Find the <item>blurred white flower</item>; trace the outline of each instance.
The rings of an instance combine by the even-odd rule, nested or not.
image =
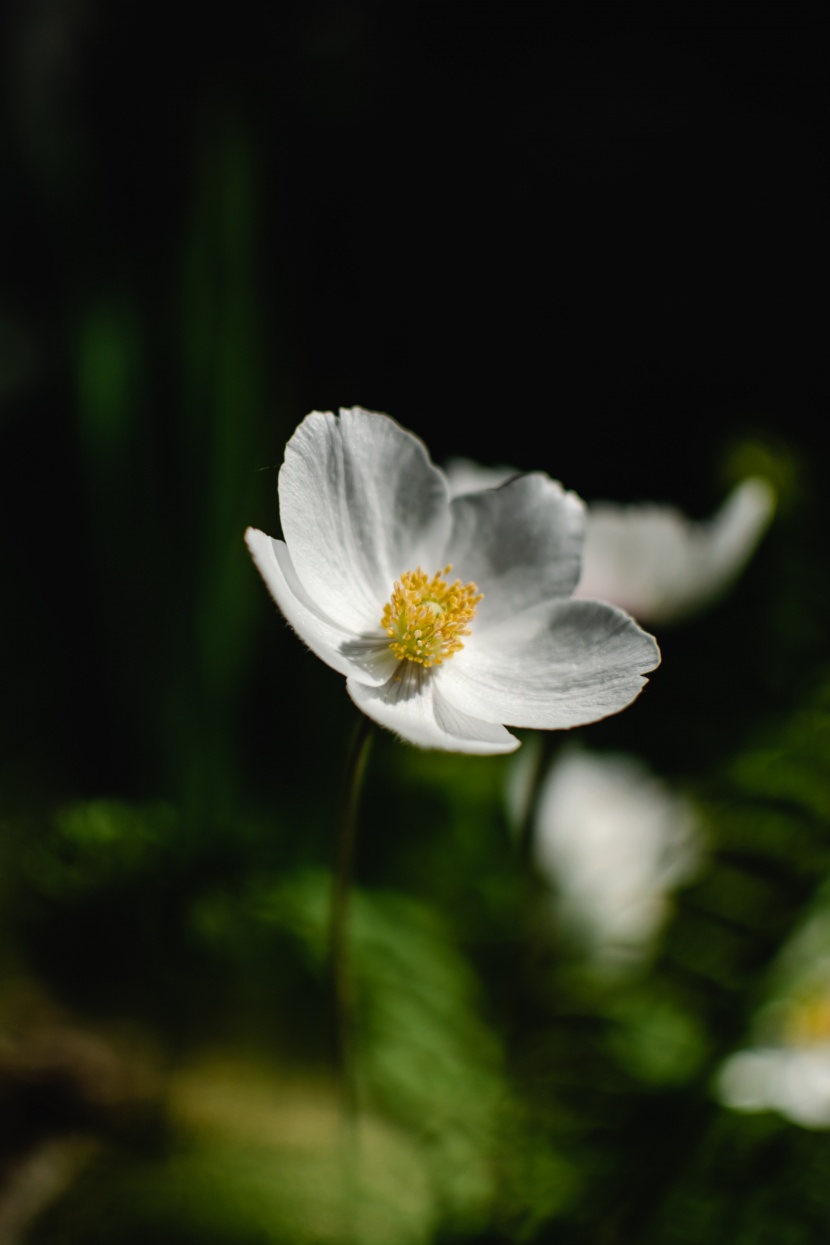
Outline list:
[[[557,914],[562,925],[591,959],[611,969],[635,965],[648,955],[667,914],[670,891],[695,872],[701,856],[699,826],[690,804],[663,785],[637,758],[621,755],[600,755],[569,748],[551,768],[540,789],[535,818],[534,851],[539,870],[555,887]]]
[[[734,489],[717,513],[707,522],[694,522],[670,506],[651,504],[623,506],[604,502],[592,504],[588,509],[582,573],[574,596],[610,601],[649,625],[670,623],[694,613],[716,600],[728,587],[749,560],[773,514],[776,497],[771,485],[762,478],[749,478]],[[517,474],[510,467],[485,468],[462,458],[450,461],[446,470],[454,496],[497,486]]]
[[[715,515],[707,522],[693,522],[672,507],[651,505],[621,507],[604,502],[590,506],[582,576],[576,592],[577,596],[610,600],[646,623],[667,623],[690,615],[717,599],[745,566],[772,516],[775,500],[772,488],[764,479],[750,478],[735,488]]]
[[[500,488],[451,499],[446,477],[431,461],[422,442],[387,416],[355,408],[335,414],[314,412],[301,423],[288,443],[279,478],[280,510],[284,541],[249,528],[245,538],[257,567],[285,617],[314,653],[346,678],[349,695],[366,715],[419,746],[479,754],[510,752],[520,745],[503,724],[545,729],[570,728],[617,712],[633,700],[660,657],[654,640],[611,604],[570,599],[579,574],[584,528],[584,505],[542,473],[520,475]]]
[[[784,947],[770,973],[769,1001],[760,1011],[753,1024],[753,1037],[748,1047],[733,1054],[722,1065],[717,1078],[717,1090],[722,1103],[734,1109],[749,1112],[773,1110],[804,1128],[830,1128],[830,907],[830,896],[826,892],[819,897],[818,905]]]
[[[810,1128],[830,1128],[830,982],[822,993],[789,1006],[785,1023],[776,1042],[739,1051],[729,1057],[721,1067],[718,1078],[718,1090],[722,1101],[731,1108],[747,1112],[774,1110],[799,1125]]]

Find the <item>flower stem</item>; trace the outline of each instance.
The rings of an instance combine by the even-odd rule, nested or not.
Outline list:
[[[336,856],[331,889],[329,931],[329,960],[333,1029],[333,1048],[335,1070],[340,1086],[344,1116],[351,1121],[356,1118],[357,1102],[353,1052],[352,984],[349,964],[347,935],[349,895],[353,864],[358,804],[372,736],[372,721],[361,715],[350,749],[343,781],[337,826]]]
[[[518,842],[520,858],[527,871],[532,870],[534,846],[534,824],[537,805],[543,781],[546,776],[560,743],[559,733],[551,732],[538,732],[533,742],[535,745],[533,753],[532,768],[527,781],[525,799],[518,818]]]

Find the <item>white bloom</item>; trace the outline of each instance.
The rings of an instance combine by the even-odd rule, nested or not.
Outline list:
[[[721,1100],[732,1109],[748,1112],[774,1110],[803,1127],[814,1128],[830,1128],[830,1041],[811,1047],[760,1047],[737,1052],[726,1060],[719,1073],[718,1087]]]
[[[761,478],[748,479],[734,489],[718,512],[707,522],[694,522],[672,507],[650,504],[624,506],[601,502],[589,506],[581,577],[574,596],[611,601],[644,622],[665,624],[692,614],[717,599],[745,566],[768,524],[775,506],[775,494],[770,484]],[[516,474],[510,467],[484,468],[467,460],[455,459],[447,467],[451,488],[456,496],[498,485]]]
[[[582,577],[576,595],[611,600],[643,621],[664,624],[692,614],[717,599],[746,565],[774,511],[774,494],[770,485],[761,478],[750,478],[737,486],[709,522],[694,522],[669,506],[645,505],[623,507],[601,502],[590,507]]]
[[[768,1000],[754,1020],[751,1044],[730,1056],[720,1068],[716,1087],[722,1102],[734,1109],[749,1112],[773,1110],[805,1128],[830,1128],[830,914],[825,891],[818,906],[784,947],[770,973]]]
[[[519,744],[503,724],[545,729],[570,728],[617,712],[632,701],[660,657],[655,642],[621,612],[608,605],[569,598],[579,576],[584,519],[582,502],[541,473],[522,475],[500,488],[450,500],[446,476],[432,463],[422,442],[388,417],[355,408],[335,414],[314,412],[300,424],[287,446],[279,478],[280,510],[284,541],[250,528],[245,537],[255,562],[287,620],[319,658],[346,677],[349,695],[364,713],[418,746],[482,754],[513,751]]]
[[[778,1018],[778,1033],[775,1040],[764,1043],[735,1053],[724,1062],[718,1076],[718,1091],[723,1102],[734,1109],[748,1112],[775,1110],[801,1126],[816,1128],[830,1127],[830,992],[826,983],[808,996],[775,1005],[771,1010]]]
[[[629,756],[592,754],[573,749],[564,752],[543,781],[537,804],[534,842],[537,865],[555,887],[559,918],[594,959],[609,965],[623,966],[643,958],[665,918],[669,891],[693,873],[701,857],[696,817],[686,801],[668,790],[641,762]]]

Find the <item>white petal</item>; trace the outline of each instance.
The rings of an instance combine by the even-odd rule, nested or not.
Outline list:
[[[521,473],[518,469],[505,466],[487,467],[465,458],[455,457],[446,461],[444,468],[448,483],[451,498],[457,497],[487,489],[499,487]]]
[[[781,1076],[782,1059],[780,1050],[768,1048],[740,1051],[730,1056],[721,1067],[718,1076],[718,1091],[723,1102],[733,1109],[750,1112],[761,1111],[777,1106],[778,1088]]]
[[[826,1048],[794,1049],[788,1052],[789,1057],[783,1069],[777,1106],[781,1112],[803,1127],[822,1128],[830,1125],[830,1062]]]
[[[606,502],[589,507],[582,576],[576,596],[612,601],[644,622],[668,622],[700,609],[721,594],[748,561],[773,513],[775,498],[771,486],[762,479],[749,479],[735,489],[717,514],[707,523],[694,523],[673,508],[656,506],[615,506]]]
[[[453,527],[444,559],[453,566],[453,574],[465,581],[473,581],[484,595],[474,624],[477,631],[485,630],[505,618],[551,598],[569,596],[578,580],[584,531],[584,507],[581,501],[542,473],[519,475],[499,488],[457,497],[452,502]]]
[[[728,1058],[722,1066],[718,1078],[719,1094],[728,1107],[743,1111],[776,1110],[802,1127],[823,1128],[830,1126],[830,1055],[826,1048],[802,1049],[787,1047],[763,1047],[739,1051]]]
[[[439,668],[441,692],[453,705],[474,717],[510,725],[544,729],[562,729],[586,724],[621,710],[637,696],[645,681],[642,675],[659,665],[659,651],[653,638],[641,630],[626,614],[602,602],[569,600],[549,602],[506,621],[484,633],[477,629],[467,640],[464,649]]]
[[[446,480],[432,463],[422,442],[388,417],[355,408],[334,414],[314,412],[303,420],[288,443],[279,479],[280,513],[284,536],[300,581],[321,610],[353,631],[363,632],[377,627],[395,582],[405,570],[421,566],[430,573],[438,569],[450,522]]]
[[[521,743],[502,726],[474,718],[456,709],[445,700],[437,685],[435,668],[426,669],[410,662],[403,662],[399,680],[391,679],[381,687],[370,687],[354,678],[347,680],[348,692],[355,704],[373,720],[396,733],[408,742],[425,748],[482,755],[513,752]]]
[[[326,616],[311,599],[298,579],[286,545],[256,529],[250,528],[244,534],[249,550],[271,594],[287,620],[312,651],[332,668],[346,676],[355,675],[368,682],[381,683],[388,678],[396,660],[389,650],[387,639],[379,629],[376,637],[356,635]]]
[[[541,872],[555,883],[561,915],[598,953],[612,957],[615,951],[644,950],[666,915],[666,891],[691,875],[699,860],[699,829],[691,806],[659,781],[637,758],[613,754],[594,754],[568,747],[550,769],[540,789],[536,808],[534,850]]]

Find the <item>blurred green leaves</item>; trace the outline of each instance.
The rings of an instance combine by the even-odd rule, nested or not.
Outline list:
[[[734,1231],[735,1188],[721,1178],[724,1169],[745,1186],[749,1243],[768,1214],[782,1233],[787,1181],[805,1190],[804,1213],[789,1211],[788,1233],[805,1242],[830,1159],[823,1139],[815,1143],[812,1178],[797,1167],[803,1147],[791,1125],[768,1127],[729,1113],[711,1097],[716,1068],[744,1039],[761,1004],[799,977],[826,937],[822,923],[805,926],[799,963],[778,954],[823,887],[830,868],[826,825],[830,738],[826,681],[819,681],[803,703],[760,724],[743,747],[698,789],[711,848],[703,874],[677,893],[654,964],[625,979],[605,979],[580,968],[546,916],[539,880],[525,877],[502,810],[510,763],[430,756],[382,739],[367,778],[357,866],[367,884],[354,893],[351,931],[361,1115],[359,1156],[345,1163],[332,1078],[325,959],[329,877],[316,866],[318,839],[302,835],[323,816],[318,793],[270,818],[208,823],[198,835],[172,804],[95,800],[65,806],[40,820],[6,818],[3,863],[6,932],[25,971],[34,972],[70,1006],[90,1016],[125,1016],[155,1031],[170,1054],[161,1137],[137,1149],[106,1146],[41,1225],[68,1240],[121,1239],[318,1241],[411,1239],[542,1241],[553,1224],[565,1242],[595,1230],[626,1240],[685,1242],[702,1223],[717,1238]],[[751,1190],[777,1152],[781,1162],[778,1199]]]
[[[106,491],[105,501],[109,507],[123,494],[123,480],[130,472],[129,454],[140,432],[136,425],[143,400],[142,383],[145,372],[143,355],[146,348],[136,306],[121,296],[112,295],[89,307],[85,314],[79,317],[76,346],[78,401],[81,440],[91,458],[90,467],[92,479]]]
[[[133,884],[162,868],[179,823],[175,811],[168,804],[139,808],[119,802],[99,800],[62,809],[54,817],[54,832],[45,843],[31,844],[26,852],[25,868],[40,893],[64,901],[76,902],[83,897],[119,884]]]
[[[275,475],[259,471],[274,461],[278,439],[267,378],[276,372],[265,352],[279,349],[279,343],[262,341],[262,290],[257,264],[260,235],[253,137],[228,114],[205,112],[186,174],[190,182],[181,228],[181,247],[163,273],[164,291],[149,285],[145,272],[117,282],[91,276],[71,311],[78,440],[84,476],[84,513],[93,559],[94,597],[84,602],[106,693],[102,710],[122,722],[135,783],[141,788],[151,773],[194,819],[228,817],[239,796],[244,739],[243,708],[251,672],[257,591],[241,538],[266,486],[276,502]],[[288,384],[290,368],[286,360],[277,371],[279,384]],[[151,749],[141,763],[134,757],[138,746]],[[163,314],[149,310],[160,299]]]
[[[468,964],[460,957],[439,914],[400,896],[364,892],[354,895],[351,923],[356,1002],[358,1084],[369,1104],[395,1120],[418,1151],[443,1222],[465,1224],[484,1219],[492,1191],[492,1160],[500,1100],[505,1095],[498,1038],[479,1016],[477,984]],[[262,917],[292,932],[306,950],[318,972],[322,970],[329,884],[326,877],[312,875],[294,880],[261,899]]]

